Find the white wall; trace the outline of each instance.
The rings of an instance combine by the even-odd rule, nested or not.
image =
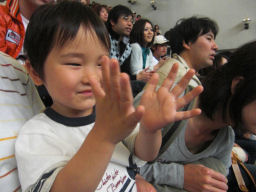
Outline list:
[[[218,23],[220,29],[216,41],[220,49],[229,49],[236,48],[241,45],[249,41],[256,40],[256,0],[155,0],[157,8],[155,12],[150,5],[150,0],[137,0],[136,4],[132,5],[128,3],[128,0],[95,0],[95,2],[108,5],[113,6],[120,4],[126,5],[137,13],[149,19],[155,24],[159,24],[160,28],[163,33],[175,25],[176,21],[181,18],[185,17],[189,17],[194,15],[205,16],[209,17],[214,20]],[[243,30],[242,18],[250,17],[252,21],[250,23],[250,28],[247,30]]]

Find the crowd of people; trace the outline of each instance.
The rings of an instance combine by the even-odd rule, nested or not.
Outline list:
[[[215,39],[219,31],[218,24],[210,18],[193,16],[178,20],[176,24],[163,34],[157,25],[123,5],[109,6],[85,0],[2,0],[0,4],[0,98],[1,105],[0,136],[0,191],[136,191],[143,192],[188,191],[192,192],[205,191],[256,191],[256,185],[256,89],[256,41],[249,42],[233,51],[219,51]]]

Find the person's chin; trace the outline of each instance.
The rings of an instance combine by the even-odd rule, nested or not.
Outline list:
[[[213,65],[213,61],[214,60],[210,59],[206,62],[205,66],[206,64],[206,67],[209,67]]]
[[[89,109],[89,108],[93,108],[94,107],[96,103],[95,100],[88,100],[82,104],[83,107]]]

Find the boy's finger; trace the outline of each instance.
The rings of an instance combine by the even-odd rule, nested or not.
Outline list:
[[[92,89],[94,95],[96,100],[98,100],[106,95],[105,94],[105,93],[101,87],[101,86],[98,80],[94,77],[89,76],[89,81],[91,85]]]
[[[120,93],[120,100],[122,104],[122,107],[130,107],[133,103],[133,98],[132,91],[129,79],[129,77],[126,73],[122,73],[120,77],[120,79],[122,90]]]
[[[102,68],[102,82],[105,92],[105,93],[109,94],[111,92],[110,90],[111,86],[110,77],[110,60],[107,56],[103,56],[101,59],[100,64],[101,62]]]
[[[194,109],[187,111],[177,112],[176,115],[175,121],[178,121],[186,119],[199,115],[201,112],[202,111],[198,108],[195,109]]]
[[[111,74],[110,79],[111,84],[110,91],[111,89],[110,95],[111,93],[111,98],[115,100],[115,101],[119,101],[120,97],[120,69],[118,61],[115,59],[111,59],[110,62],[110,76]]]
[[[193,90],[189,92],[184,96],[178,99],[176,107],[176,110],[181,109],[179,108],[183,107],[189,103],[196,97],[202,93],[203,89],[203,87],[201,86],[197,86],[197,87],[193,89]]]
[[[179,82],[172,90],[173,91],[171,91],[174,96],[177,97],[183,92],[184,92],[184,91],[189,83],[189,82],[192,78],[195,73],[195,71],[191,69],[183,76],[183,77]]]
[[[169,73],[167,77],[164,81],[162,85],[162,87],[164,87],[168,89],[168,90],[171,89],[172,86],[176,77],[178,70],[178,65],[176,62],[172,67],[170,72]]]
[[[140,105],[136,108],[135,112],[134,112],[128,117],[127,121],[130,125],[131,126],[136,126],[136,125],[141,119],[145,111],[145,108],[141,105]]]
[[[159,78],[157,73],[154,73],[148,82],[145,89],[145,93],[143,94],[150,93],[154,93],[156,90],[156,88],[158,81]]]

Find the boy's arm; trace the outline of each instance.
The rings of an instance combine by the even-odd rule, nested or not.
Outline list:
[[[104,89],[100,86],[100,84],[93,75],[89,77],[96,100],[96,117],[95,126],[89,134],[79,150],[75,155],[59,173],[52,187],[51,191],[94,191],[99,183],[108,165],[116,144],[130,134],[140,119],[144,111],[143,107],[139,106],[136,110],[133,106],[133,98],[128,76],[125,74],[120,74],[118,61],[112,59],[111,62],[107,57],[103,57],[102,62],[102,74],[103,78],[102,82]]]
[[[161,130],[164,126],[170,123],[192,117],[201,113],[200,109],[194,109],[187,111],[177,111],[183,107],[202,92],[203,89],[201,85],[197,87],[190,92],[185,95],[186,96],[179,97],[185,90],[190,80],[194,74],[193,70],[188,71],[178,84],[170,91],[170,89],[173,85],[178,69],[178,65],[175,63],[170,72],[165,80],[161,86],[157,91],[156,88],[158,81],[158,77],[155,73],[152,78],[149,82],[141,99],[140,105],[144,106],[145,110],[144,114],[141,120],[140,130],[137,136],[135,143],[135,154],[140,158],[147,161],[151,161],[155,159],[157,155],[160,148],[162,139]]]

